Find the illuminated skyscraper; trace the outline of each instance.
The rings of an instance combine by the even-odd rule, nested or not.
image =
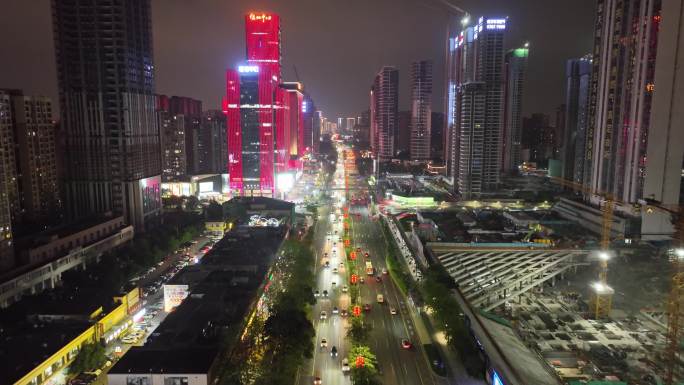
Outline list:
[[[473,197],[495,190],[499,183],[502,159],[503,101],[504,40],[507,19],[481,17],[476,25],[465,28],[458,36],[451,38],[447,73],[448,77],[448,95],[447,114],[450,143],[447,147],[450,153],[444,155],[450,161],[449,170],[456,187],[464,198]]]
[[[227,70],[227,91],[224,109],[227,114],[228,138],[228,169],[230,177],[230,189],[237,194],[246,195],[275,196],[275,176],[277,159],[283,159],[285,151],[282,136],[283,132],[276,132],[276,123],[284,117],[275,111],[284,108],[284,95],[279,90],[281,67],[280,20],[278,14],[250,13],[245,16],[245,24],[247,64],[239,66],[237,70]]]
[[[267,68],[272,75],[277,77],[276,81],[279,81],[281,76],[281,61],[282,57],[281,46],[281,38],[280,19],[277,14],[254,13],[250,13],[245,16],[245,22],[247,61],[250,65],[257,65],[261,68]]]
[[[53,1],[52,6],[55,46],[62,123],[66,136],[66,179],[67,205],[71,217],[77,218],[110,212],[124,215],[127,222],[135,226],[137,231],[144,230],[149,221],[157,222],[161,216],[161,164],[160,135],[155,115],[154,76],[151,25],[151,5],[149,0],[125,1],[92,0],[88,1]]]
[[[412,63],[411,68],[411,112],[410,135],[410,158],[414,161],[426,161],[430,159],[431,125],[432,83],[432,61],[420,61]]]

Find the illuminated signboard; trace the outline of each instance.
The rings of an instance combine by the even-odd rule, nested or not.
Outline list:
[[[188,285],[164,285],[164,311],[168,312],[172,311],[175,307],[179,306],[188,295]]]
[[[254,65],[239,65],[238,68],[238,72],[241,73],[258,73],[259,71],[259,67]]]
[[[207,182],[200,182],[199,185],[199,189],[200,193],[213,192],[214,190],[214,183],[211,181]]]
[[[253,21],[263,21],[261,22],[269,21],[273,18],[271,17],[273,16],[264,14],[259,15],[259,14],[250,13],[249,15],[249,19]]]
[[[506,28],[506,19],[489,19],[487,20],[486,21],[486,29],[491,30],[502,30]]]

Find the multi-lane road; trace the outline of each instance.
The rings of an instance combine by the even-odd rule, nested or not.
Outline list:
[[[353,161],[347,162],[345,171],[344,155],[341,151],[336,173],[329,191],[333,200],[319,207],[314,242],[314,249],[316,256],[316,289],[319,294],[313,313],[316,336],[314,357],[300,369],[298,384],[311,384],[317,376],[323,384],[351,384],[350,375],[342,371],[342,361],[348,354],[351,344],[346,337],[351,315],[342,316],[341,311],[349,309],[351,297],[343,288],[349,284],[349,272],[344,268],[343,217],[339,213],[346,205],[351,194],[362,194],[367,188],[366,181],[358,178],[354,175],[348,178],[349,185],[345,186],[345,173],[356,174]],[[360,266],[364,266],[366,258],[370,260],[380,281],[373,276],[363,275],[365,283],[359,283],[359,304],[370,304],[370,311],[365,312],[364,321],[372,327],[368,344],[377,358],[381,382],[385,384],[401,384],[422,385],[443,383],[433,375],[416,334],[414,324],[408,310],[406,299],[391,280],[390,276],[382,273],[386,268],[384,239],[378,220],[374,219],[366,206],[348,206],[349,210],[351,247],[362,250],[358,255]],[[402,348],[401,339],[408,339],[415,346],[411,349]],[[383,294],[384,304],[377,303],[377,294]],[[331,357],[331,351],[334,345],[338,351],[337,357]],[[320,346],[323,339],[327,341],[327,346]],[[333,314],[333,308],[338,308],[338,314]],[[396,314],[389,312],[394,307]],[[347,195],[345,189],[353,193]],[[325,311],[325,317],[320,316]]]

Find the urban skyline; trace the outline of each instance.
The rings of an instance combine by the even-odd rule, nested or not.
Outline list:
[[[417,385],[564,385],[593,384],[678,385],[684,378],[684,122],[684,0],[577,0],[572,7],[527,1],[382,0],[345,6],[302,0],[289,4],[244,4],[167,2],[160,0],[53,0],[49,2],[51,35],[40,28],[10,37],[8,61],[0,61],[19,81],[0,79],[0,383],[11,385]],[[12,63],[27,56],[16,42],[33,40],[35,34],[51,36],[55,54],[45,72],[54,64],[57,92],[53,99],[34,89],[32,64],[17,72]],[[189,56],[194,66],[160,88],[157,74],[180,68]],[[185,23],[167,26],[184,9]],[[9,9],[17,17],[27,10],[13,3]],[[9,20],[1,44],[17,25]],[[213,87],[221,89],[220,104],[212,99]],[[211,43],[218,34],[225,44],[218,48]],[[202,78],[214,77],[209,89]],[[30,58],[43,60],[39,49]],[[178,53],[190,41],[194,48]]]

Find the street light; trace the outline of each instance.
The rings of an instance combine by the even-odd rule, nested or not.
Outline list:
[[[607,252],[603,251],[598,253],[598,258],[602,261],[606,261],[610,259],[610,254]]]
[[[678,259],[684,259],[684,248],[676,248],[674,251],[674,252]]]

